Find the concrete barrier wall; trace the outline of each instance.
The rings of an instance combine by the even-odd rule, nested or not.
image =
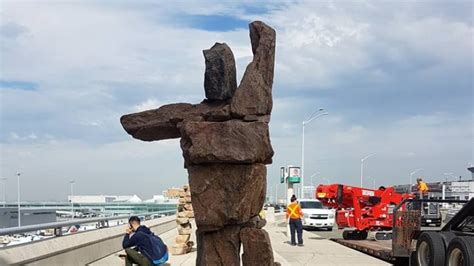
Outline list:
[[[0,265],[84,265],[88,264],[122,250],[122,241],[125,231],[125,225],[115,227],[99,229],[80,233],[33,242],[28,244],[9,247],[0,249]],[[158,235],[176,228],[175,216],[168,216],[161,218],[155,219],[143,222],[143,224],[149,227],[154,233]]]

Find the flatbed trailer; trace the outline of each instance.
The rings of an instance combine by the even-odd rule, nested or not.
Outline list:
[[[391,263],[395,263],[396,261],[392,253],[392,245],[391,240],[382,240],[378,241],[370,240],[346,240],[338,238],[336,239],[330,239],[338,243],[348,247],[362,252],[373,256],[383,260]]]
[[[334,241],[348,247],[373,256],[395,265],[416,265],[420,266],[437,265],[474,265],[474,198],[468,202],[460,200],[451,200],[411,199],[405,200],[394,208],[394,212],[392,240],[357,240],[331,239]],[[420,207],[424,202],[445,203],[465,203],[464,207],[440,230],[421,230],[421,216]],[[459,243],[460,242],[466,243],[468,251],[456,252],[456,248],[461,249]],[[414,209],[406,208],[402,211],[400,207],[404,204],[411,204]]]

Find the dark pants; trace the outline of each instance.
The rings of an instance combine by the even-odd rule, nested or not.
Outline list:
[[[291,239],[291,244],[294,245],[296,244],[295,237],[295,231],[296,231],[298,239],[298,244],[303,244],[302,231],[303,231],[301,219],[291,219],[289,220]]]
[[[148,258],[147,258],[142,254],[135,250],[131,248],[126,248],[125,251],[127,255],[125,261],[126,262],[125,265],[128,266],[132,266],[132,264],[137,264],[140,266],[151,266],[152,264]]]

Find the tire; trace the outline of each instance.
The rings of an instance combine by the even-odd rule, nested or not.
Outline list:
[[[418,266],[417,260],[416,251],[412,251],[410,254],[409,261],[409,266]]]
[[[356,231],[356,239],[359,240],[363,240],[367,239],[368,233],[368,231],[360,231],[356,230],[355,233]]]
[[[448,231],[442,231],[438,233],[441,235],[441,236],[445,245],[445,250],[447,250],[450,242],[451,242],[451,240],[458,236],[452,232]]]
[[[352,230],[354,231],[343,231],[343,239],[346,240],[364,240],[367,238],[368,234],[368,232],[366,231]]]
[[[452,240],[449,245],[446,255],[446,264],[444,265],[451,266],[470,266],[474,265],[474,237],[464,236],[466,237],[457,237]]]
[[[342,235],[344,240],[352,240],[353,238],[353,231],[348,231],[344,230]]]
[[[328,227],[327,230],[328,231],[333,231],[333,228],[332,227]]]
[[[443,266],[445,261],[445,247],[442,235],[436,232],[423,232],[420,236],[417,241],[416,250],[416,261],[417,265],[422,266]]]

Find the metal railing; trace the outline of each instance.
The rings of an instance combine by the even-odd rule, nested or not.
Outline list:
[[[408,198],[403,200],[393,208],[392,231],[392,255],[396,257],[402,257],[406,258],[410,257],[412,250],[412,240],[417,238],[417,236],[421,230],[421,223],[423,203],[449,203],[466,204],[468,200],[453,200],[431,199],[414,199]],[[402,207],[407,208],[404,211]]]
[[[131,216],[149,216],[159,214],[175,214],[177,210],[164,210],[164,211],[141,213],[128,215],[112,216],[92,218],[78,219],[71,220],[67,221],[55,222],[32,225],[23,226],[19,227],[12,227],[8,228],[0,229],[0,236],[25,233],[48,229],[55,229],[55,236],[60,236],[62,231],[61,228],[80,224],[101,223],[103,226],[100,227],[108,227],[108,222],[111,221],[127,219]]]
[[[81,231],[74,234],[70,234],[59,237],[50,237],[34,241],[17,243],[0,248],[0,265],[89,265],[95,262],[99,265],[102,265],[99,261],[120,251],[123,250],[122,243],[125,233],[124,225],[120,226],[111,226],[107,228],[101,228],[98,230],[94,230]],[[171,231],[175,235],[176,229],[175,215],[171,215],[158,218],[154,218],[143,221],[142,224],[146,226],[156,235],[161,235]],[[124,220],[128,221],[128,217]]]

